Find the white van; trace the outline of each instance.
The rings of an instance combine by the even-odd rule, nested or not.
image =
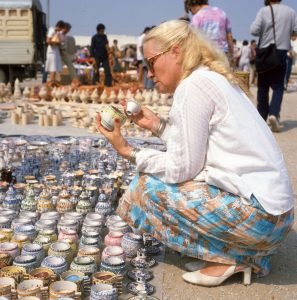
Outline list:
[[[46,36],[46,25],[45,15],[42,11],[40,0],[0,0],[0,82],[9,82],[13,83],[16,78],[22,79],[36,77],[36,74],[45,60]]]

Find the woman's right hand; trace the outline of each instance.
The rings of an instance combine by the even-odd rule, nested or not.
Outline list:
[[[159,127],[160,123],[160,118],[152,111],[146,107],[145,106],[141,106],[141,110],[139,113],[128,116],[128,118],[140,127],[144,129],[150,130],[154,135],[157,131]]]

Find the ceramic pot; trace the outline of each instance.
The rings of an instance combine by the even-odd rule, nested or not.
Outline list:
[[[60,218],[60,214],[56,211],[52,211],[50,212],[45,212],[41,214],[40,219],[53,220],[57,221],[55,222],[57,223]]]
[[[38,236],[34,241],[34,243],[41,245],[43,247],[45,255],[49,254],[48,253],[49,248],[51,243],[50,237],[44,236]]]
[[[87,219],[87,220],[84,221],[82,228],[82,232],[84,235],[84,232],[96,232],[101,233],[103,229],[103,225],[100,221],[96,221]]]
[[[7,266],[11,265],[12,261],[13,261],[12,257],[8,254],[1,253],[0,256],[0,269]]]
[[[136,257],[138,249],[142,248],[143,244],[143,240],[142,235],[140,235],[133,233],[129,233],[129,232],[124,234],[121,245],[127,257]]]
[[[101,201],[97,202],[95,209],[95,211],[104,216],[107,216],[111,214],[113,209],[112,210],[112,206],[111,203],[107,202],[99,202]]]
[[[110,232],[113,231],[122,232],[124,234],[128,232],[132,232],[132,229],[131,228],[126,222],[122,221],[118,221],[113,223],[108,227]]]
[[[39,217],[37,212],[22,211],[19,213],[19,217],[22,218],[31,219],[32,224],[35,224],[37,222]]]
[[[97,212],[90,212],[86,215],[85,220],[87,220],[96,221],[101,223],[102,225],[102,227],[105,222],[105,217]]]
[[[94,258],[89,256],[81,256],[74,258],[70,266],[70,270],[74,271],[78,271],[83,273],[88,276],[91,276],[91,274],[97,271],[97,267]]]
[[[57,241],[59,242],[52,243],[48,251],[48,255],[51,256],[57,256],[65,258],[66,261],[69,266],[70,262],[70,261],[72,257],[72,253],[70,245],[68,243]]]
[[[70,282],[74,282],[77,286],[79,292],[83,292],[84,288],[85,274],[81,272],[77,271],[65,271],[67,272],[63,272],[60,276],[61,280],[69,281]]]
[[[0,296],[4,297],[6,298],[4,299],[12,299],[12,289],[15,289],[16,285],[15,280],[14,278],[6,277],[0,277]],[[0,298],[1,300],[1,297]]]
[[[42,229],[44,230],[40,230],[38,235],[37,238],[42,237],[48,237],[52,243],[57,241],[58,237],[55,231],[56,230],[50,229]]]
[[[0,254],[7,254],[11,256],[12,258],[13,259],[20,254],[20,251],[17,243],[11,242],[5,242],[0,244]]]
[[[68,219],[72,220],[73,219],[77,221],[79,228],[81,228],[83,221],[84,217],[81,213],[74,211],[70,211],[72,212],[65,212],[63,218],[64,219]]]
[[[58,240],[66,239],[70,239],[75,243],[77,243],[79,238],[77,232],[75,230],[67,229],[61,229],[58,236]]]
[[[15,234],[19,234],[28,236],[31,241],[36,237],[37,233],[35,229],[34,225],[30,224],[25,224],[27,225],[20,225],[15,228],[14,232]]]
[[[11,222],[9,218],[8,217],[0,216],[0,229],[7,229],[11,227]]]
[[[59,275],[67,270],[67,263],[65,258],[64,257],[56,256],[49,256],[45,257],[41,264],[42,267],[51,269],[55,274]]]
[[[46,286],[50,286],[48,285],[55,281],[57,276],[56,275],[51,269],[42,267],[40,267],[32,270],[31,271],[29,274],[29,278],[32,279],[38,279],[43,281],[43,285]]]
[[[107,218],[106,222],[106,226],[109,227],[114,223],[119,221],[123,221],[120,216],[116,215],[109,215]]]
[[[35,223],[35,227],[36,231],[41,232],[39,231],[47,230],[51,230],[55,231],[56,229],[56,222],[55,220],[45,219],[40,219]]]
[[[0,233],[5,235],[7,239],[7,240],[11,240],[13,234],[13,230],[10,228],[1,228],[0,231]]]
[[[73,230],[77,232],[78,230],[78,221],[74,219],[62,219],[58,222],[57,227],[59,233],[61,229],[70,230],[68,229]]]
[[[45,252],[42,246],[42,245],[35,243],[31,243],[33,244],[25,244],[21,252],[22,255],[32,255],[36,257],[36,262],[37,266],[41,266],[40,265],[45,256]]]
[[[101,252],[99,248],[98,247],[88,246],[82,246],[84,247],[80,248],[77,254],[78,257],[88,256],[93,257],[95,261],[98,267],[101,261]]]
[[[105,246],[121,246],[121,244],[124,234],[122,232],[112,231],[105,236],[104,241]]]
[[[68,297],[79,299],[77,298],[80,297],[80,293],[77,291],[77,287],[75,283],[68,281],[59,281],[52,283],[49,288],[49,299],[51,300],[55,300],[60,299],[65,297],[69,298]]]
[[[28,273],[33,269],[37,267],[36,257],[32,255],[20,255],[14,258],[13,265],[16,266],[25,268],[27,273]]]
[[[34,279],[30,279],[32,280],[25,280],[19,284],[18,283],[17,289],[18,297],[22,297],[33,296],[37,297],[42,298],[47,296],[47,288],[45,287],[43,287],[43,283],[42,280]]]
[[[108,246],[104,248],[102,252],[102,256],[101,259],[104,260],[108,257],[119,257],[125,260],[125,254],[123,249],[119,246]]]
[[[126,266],[126,264],[123,258],[110,256],[101,261],[100,267],[100,271],[106,271],[121,275],[125,275],[126,271],[127,271]]]
[[[32,224],[32,220],[29,218],[17,218],[13,220],[11,224],[11,228],[14,230],[18,227],[22,225],[28,225]]]
[[[91,288],[90,300],[98,300],[102,299],[109,300],[116,300],[118,299],[117,294],[117,289],[115,288],[111,285],[107,284],[102,284],[102,283],[100,284],[92,285]]]
[[[10,225],[12,221],[12,220],[16,218],[17,214],[17,210],[9,209],[4,209],[0,211],[0,216],[3,217],[7,217],[9,220]]]

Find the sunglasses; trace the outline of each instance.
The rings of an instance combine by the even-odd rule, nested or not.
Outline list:
[[[170,51],[170,49],[169,49],[167,50],[166,50],[155,55],[146,59],[144,59],[145,63],[147,66],[149,70],[153,75],[154,73],[154,65],[158,58],[164,54]]]

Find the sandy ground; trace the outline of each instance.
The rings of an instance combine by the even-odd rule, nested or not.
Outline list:
[[[267,299],[276,300],[297,299],[297,222],[295,222],[293,229],[277,253],[273,258],[273,271],[269,276],[259,279],[255,278],[250,286],[245,286],[241,284],[242,278],[240,274],[226,281],[223,286],[212,288],[207,288],[196,286],[183,282],[181,275],[185,271],[183,268],[185,262],[187,262],[187,258],[182,258],[174,252],[168,251],[165,254],[164,262],[160,262],[158,267],[154,270],[156,277],[151,283],[156,286],[156,291],[155,296],[161,299],[176,300],[183,299],[188,300],[209,299],[224,299],[229,300],[239,299],[243,300],[258,299],[262,300]],[[284,127],[282,132],[274,134],[283,152],[285,160],[287,164],[294,192],[295,203],[297,198],[297,108],[297,92],[292,93],[286,93],[284,97],[281,116]],[[87,130],[73,128],[66,126],[50,129],[34,125],[22,126],[12,126],[9,121],[0,125],[0,133],[9,134],[46,134],[54,136],[59,135],[72,135],[76,136],[87,135],[92,135]],[[255,96],[256,89],[252,87],[252,92]]]

